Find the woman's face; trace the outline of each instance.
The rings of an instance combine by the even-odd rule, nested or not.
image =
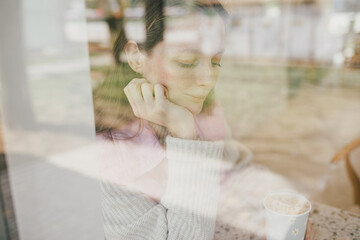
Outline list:
[[[164,35],[164,40],[155,46],[150,54],[146,56],[143,74],[145,78],[154,84],[159,83],[167,87],[169,100],[175,104],[185,107],[194,114],[200,113],[205,99],[209,93],[214,87],[216,82],[224,45],[225,27],[223,19],[216,14],[215,16],[207,16],[204,14],[197,14],[185,19],[169,20],[166,24],[166,29]]]

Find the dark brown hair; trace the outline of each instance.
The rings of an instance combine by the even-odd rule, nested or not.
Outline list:
[[[114,43],[113,50],[113,55],[116,65],[109,73],[107,77],[102,84],[95,88],[93,92],[95,114],[96,132],[107,133],[111,136],[111,130],[118,129],[123,125],[134,121],[135,117],[123,90],[130,81],[134,78],[141,77],[133,71],[126,62],[121,61],[121,56],[125,46],[128,41],[123,25]],[[157,44],[163,40],[165,26],[164,5],[164,0],[144,0],[145,8],[145,14],[144,18],[146,33],[146,40],[142,43],[138,43],[140,50],[150,54],[152,50]],[[223,18],[225,23],[228,16],[227,12],[217,0],[209,1],[198,1],[190,8],[209,14],[217,13]],[[213,103],[213,92],[211,92],[204,103],[203,111],[209,110]],[[167,0],[167,6],[180,6],[189,7],[184,5],[183,1]],[[135,136],[141,131],[141,121],[139,121],[139,129]],[[132,136],[125,136],[126,140]]]

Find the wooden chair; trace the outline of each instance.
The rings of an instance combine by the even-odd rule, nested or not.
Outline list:
[[[342,150],[337,153],[331,161],[331,163],[336,163],[345,160],[345,162],[346,170],[351,181],[354,193],[354,201],[356,205],[360,206],[360,176],[358,176],[354,169],[353,164],[352,166],[350,155],[355,149],[360,148],[360,138],[358,138],[346,145]],[[355,160],[360,161],[360,158]]]

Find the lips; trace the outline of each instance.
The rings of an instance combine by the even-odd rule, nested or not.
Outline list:
[[[203,101],[206,97],[206,94],[205,96],[203,95],[193,95],[187,94],[187,96],[191,97],[191,98],[199,101]]]

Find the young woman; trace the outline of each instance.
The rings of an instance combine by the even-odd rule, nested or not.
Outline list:
[[[152,239],[156,240],[167,239],[213,239],[222,173],[226,167],[231,167],[234,162],[241,160],[241,153],[224,142],[229,136],[221,109],[213,97],[213,89],[216,83],[224,46],[227,13],[217,1],[200,1],[190,6],[185,4],[185,14],[176,17],[166,16],[170,8],[165,8],[162,0],[145,0],[145,39],[141,43],[125,36],[131,32],[120,32],[114,48],[114,56],[118,63],[123,65],[121,71],[126,73],[124,78],[116,76],[105,81],[94,93],[94,99],[99,133],[98,143],[101,154],[104,198],[103,203],[104,224],[106,240],[119,239],[133,240]],[[126,72],[123,57],[136,77]]]
[[[224,122],[221,111],[214,101],[212,91],[215,85],[224,47],[226,12],[220,4],[214,1],[184,6],[186,14],[181,17],[165,16],[164,3],[158,0],[146,0],[145,17],[146,39],[141,44],[126,38],[126,32],[120,32],[114,48],[115,57],[119,63],[124,55],[128,64],[138,77],[130,80],[123,89],[126,98],[122,102],[128,102],[131,112],[122,111],[121,116],[123,120],[125,114],[127,119],[115,127],[100,126],[103,133],[97,137],[102,154],[103,191],[104,195],[103,208],[106,239],[213,239],[219,191],[221,163],[223,155],[225,131]],[[98,101],[101,90],[95,92],[95,105]],[[105,110],[98,110],[98,115]]]

